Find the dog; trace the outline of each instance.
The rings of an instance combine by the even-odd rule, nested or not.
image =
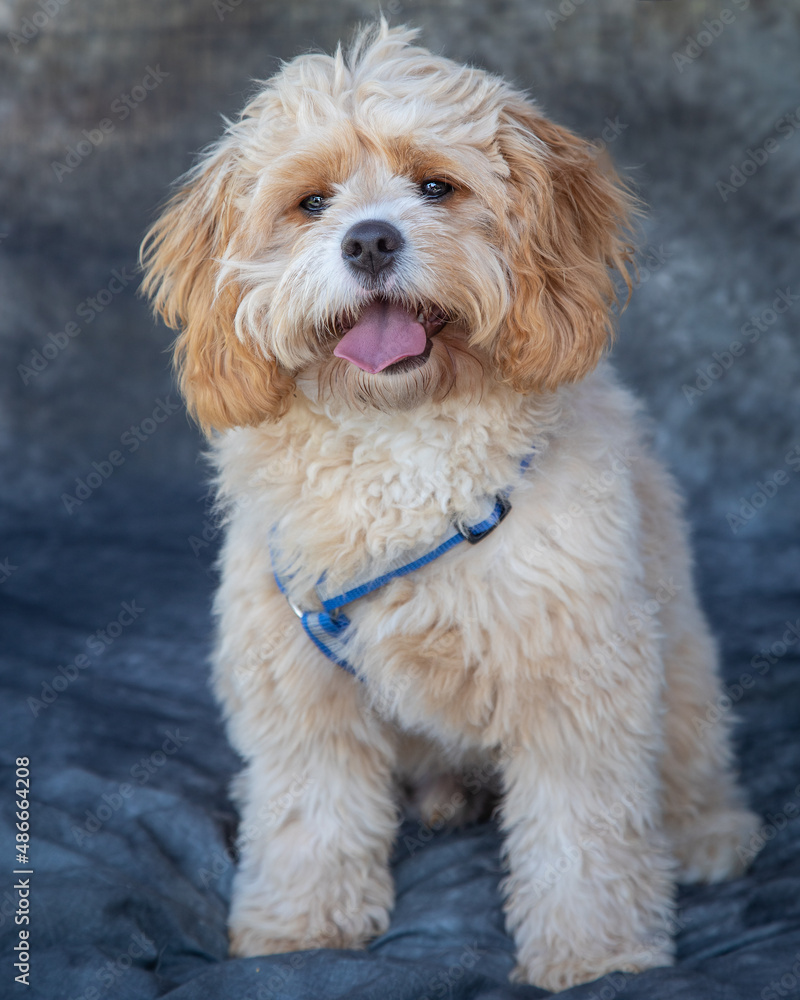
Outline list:
[[[720,693],[715,645],[697,600],[679,492],[648,446],[647,421],[605,361],[621,287],[631,290],[633,194],[592,145],[550,121],[528,97],[491,73],[452,62],[417,46],[416,32],[381,22],[361,30],[348,53],[302,55],[282,66],[184,179],[143,242],[144,291],[167,324],[177,329],[175,361],[187,407],[209,437],[227,526],[215,610],[219,625],[212,675],[232,743],[246,763],[233,788],[242,819],[230,922],[231,954],[248,957],[314,947],[353,948],[387,930],[394,901],[389,862],[402,787],[423,819],[469,817],[469,775],[495,776],[504,841],[506,916],[518,953],[513,979],[556,990],[618,970],[636,971],[671,963],[675,883],[722,880],[742,871],[738,849],[758,826],[735,780],[726,721],[713,711]]]

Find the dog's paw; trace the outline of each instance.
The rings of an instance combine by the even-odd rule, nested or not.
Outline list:
[[[231,926],[229,930],[229,953],[231,957],[238,957],[245,958],[303,950],[306,946],[303,942],[287,938],[271,937],[257,926],[247,926],[235,927]]]
[[[717,882],[742,874],[763,845],[763,841],[758,836],[758,831],[762,824],[758,816],[746,809],[733,807],[700,814],[682,828],[672,833],[672,848],[679,865],[677,881],[684,884]]]
[[[518,964],[510,977],[512,982],[534,985],[556,993],[582,983],[592,981],[612,972],[637,973],[650,968],[672,965],[674,960],[671,948],[646,947],[634,942],[628,949],[623,949],[611,955],[592,955],[569,952],[558,956],[541,954],[526,962]]]
[[[349,949],[362,947],[371,939],[383,933],[388,929],[393,901],[393,888],[388,872],[381,872],[356,895],[351,881],[335,895],[322,878],[316,899],[276,899],[274,891],[244,894],[235,892],[229,922],[230,952],[232,956],[247,957],[318,948]],[[273,905],[267,906],[264,900],[270,900]]]
[[[364,913],[362,921],[350,920],[347,931],[330,920],[319,928],[310,926],[303,932],[290,936],[281,936],[272,919],[267,919],[262,925],[257,921],[231,923],[229,930],[230,953],[231,957],[250,957],[319,948],[346,949],[360,949],[371,939],[385,932],[390,924],[388,911]]]

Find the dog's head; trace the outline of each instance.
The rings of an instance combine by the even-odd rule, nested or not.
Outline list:
[[[275,420],[286,410],[297,380],[306,392],[353,407],[406,408],[453,393],[472,392],[487,379],[504,381],[520,392],[547,391],[582,377],[597,364],[611,333],[610,310],[615,300],[614,267],[628,280],[626,232],[632,200],[612,171],[600,169],[595,147],[547,120],[524,96],[493,75],[437,57],[413,44],[414,32],[381,24],[360,34],[348,56],[305,55],[289,63],[262,89],[189,175],[143,243],[144,289],[166,322],[180,330],[175,356],[188,406],[205,430]]]

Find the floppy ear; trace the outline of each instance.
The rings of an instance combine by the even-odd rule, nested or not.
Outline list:
[[[181,390],[189,410],[206,433],[235,426],[250,425],[281,416],[286,409],[294,380],[260,349],[258,344],[245,342],[235,331],[235,317],[240,298],[240,287],[232,280],[218,285],[219,267],[217,260],[235,237],[240,220],[237,206],[236,170],[231,155],[221,146],[196,167],[143,240],[140,257],[146,275],[141,288],[168,326],[180,330],[174,346],[174,358]]]
[[[612,270],[618,269],[630,294],[631,282],[627,267],[633,255],[627,237],[636,201],[610,166],[603,170],[596,147],[544,118],[520,95],[510,96],[501,115],[499,145],[510,171],[506,253],[511,272],[512,303],[505,326],[495,343],[495,362],[503,378],[519,391],[552,390],[561,383],[577,381],[594,368],[614,333],[610,310],[617,299]]]

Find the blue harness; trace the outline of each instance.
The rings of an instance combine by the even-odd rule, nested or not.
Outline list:
[[[317,583],[315,589],[323,611],[302,611],[289,597],[286,584],[275,567],[275,550],[270,544],[274,579],[308,636],[321,652],[346,671],[356,677],[357,673],[347,659],[346,648],[351,621],[341,609],[346,605],[386,585],[392,580],[406,575],[434,561],[462,542],[477,544],[496,528],[512,509],[509,496],[514,487],[510,486],[494,496],[484,498],[481,502],[483,508],[480,520],[468,526],[450,529],[435,547],[418,552],[406,553],[396,565],[390,564],[384,573],[374,578],[367,573],[350,581],[343,591],[331,594],[325,586],[325,573]],[[532,452],[521,461],[519,470],[520,476],[527,470],[534,456]]]

